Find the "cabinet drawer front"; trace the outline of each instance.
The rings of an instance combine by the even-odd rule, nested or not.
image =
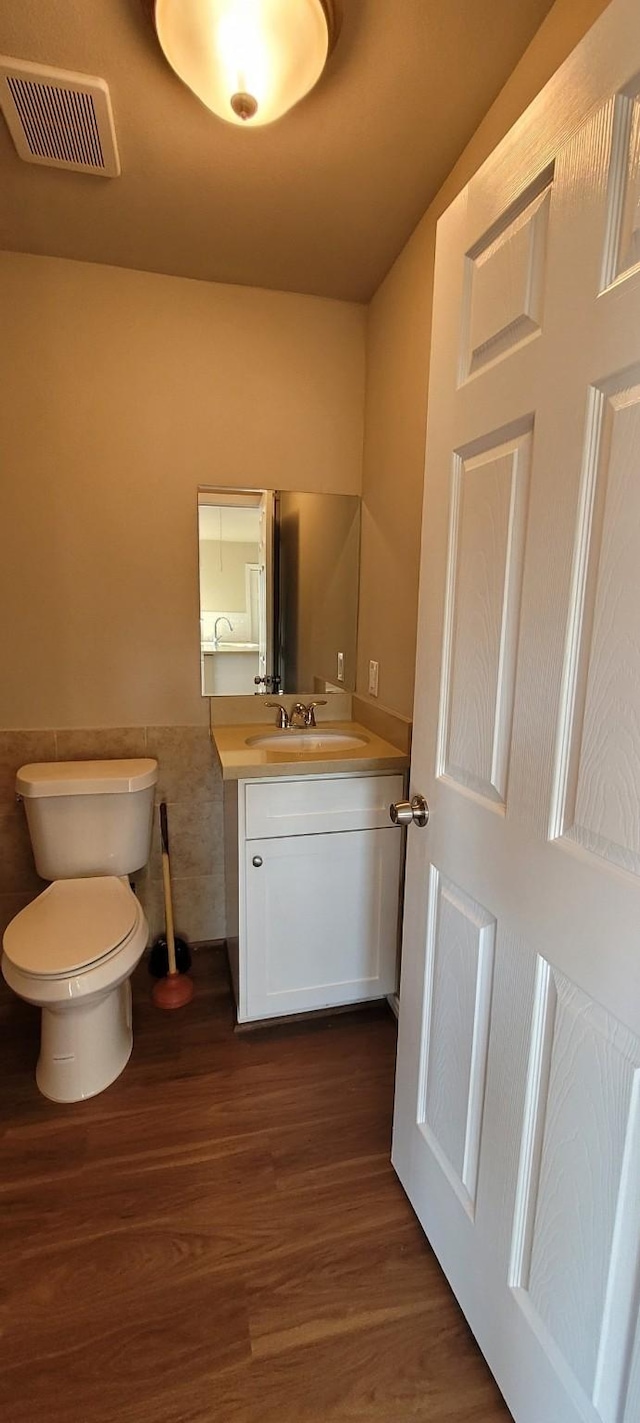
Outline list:
[[[327,832],[390,827],[389,804],[403,797],[403,778],[400,774],[347,778],[300,778],[269,783],[250,783],[245,786],[246,837],[250,839],[312,834]]]

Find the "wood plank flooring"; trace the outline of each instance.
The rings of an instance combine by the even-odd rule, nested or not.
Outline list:
[[[389,1164],[395,1025],[386,1010],[282,1027],[252,1036],[234,1035],[225,963],[220,953],[201,953],[194,966],[198,992],[192,1005],[173,1016],[159,1013],[149,1003],[150,980],[143,965],[134,979],[136,1039],[131,1063],[114,1087],[88,1103],[59,1108],[39,1096],[33,1077],[38,1041],[38,1013],[2,989],[0,997],[1,1268],[0,1413],[4,1423],[306,1423],[509,1423],[510,1418]]]

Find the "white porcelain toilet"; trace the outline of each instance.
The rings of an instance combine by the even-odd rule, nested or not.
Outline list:
[[[23,798],[37,872],[52,883],[10,922],[3,937],[2,971],[7,984],[23,999],[42,1008],[41,1047],[35,1076],[44,1096],[59,1102],[78,1101],[98,1094],[119,1076],[128,1061],[133,1046],[130,977],[148,942],[148,921],[126,878],[146,864],[150,850],[157,761],[147,759],[46,763],[23,766],[16,775],[16,791]]]

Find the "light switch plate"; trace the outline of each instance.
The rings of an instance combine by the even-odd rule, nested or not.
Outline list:
[[[368,687],[369,695],[376,697],[378,696],[378,685],[379,665],[377,661],[371,660],[369,662],[369,672]]]

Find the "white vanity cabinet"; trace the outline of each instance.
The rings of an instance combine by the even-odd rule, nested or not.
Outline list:
[[[396,991],[400,873],[403,835],[389,821],[389,803],[403,797],[403,776],[396,774],[343,774],[240,781],[225,785],[225,822],[228,940],[239,1022],[248,1022],[383,997]]]

